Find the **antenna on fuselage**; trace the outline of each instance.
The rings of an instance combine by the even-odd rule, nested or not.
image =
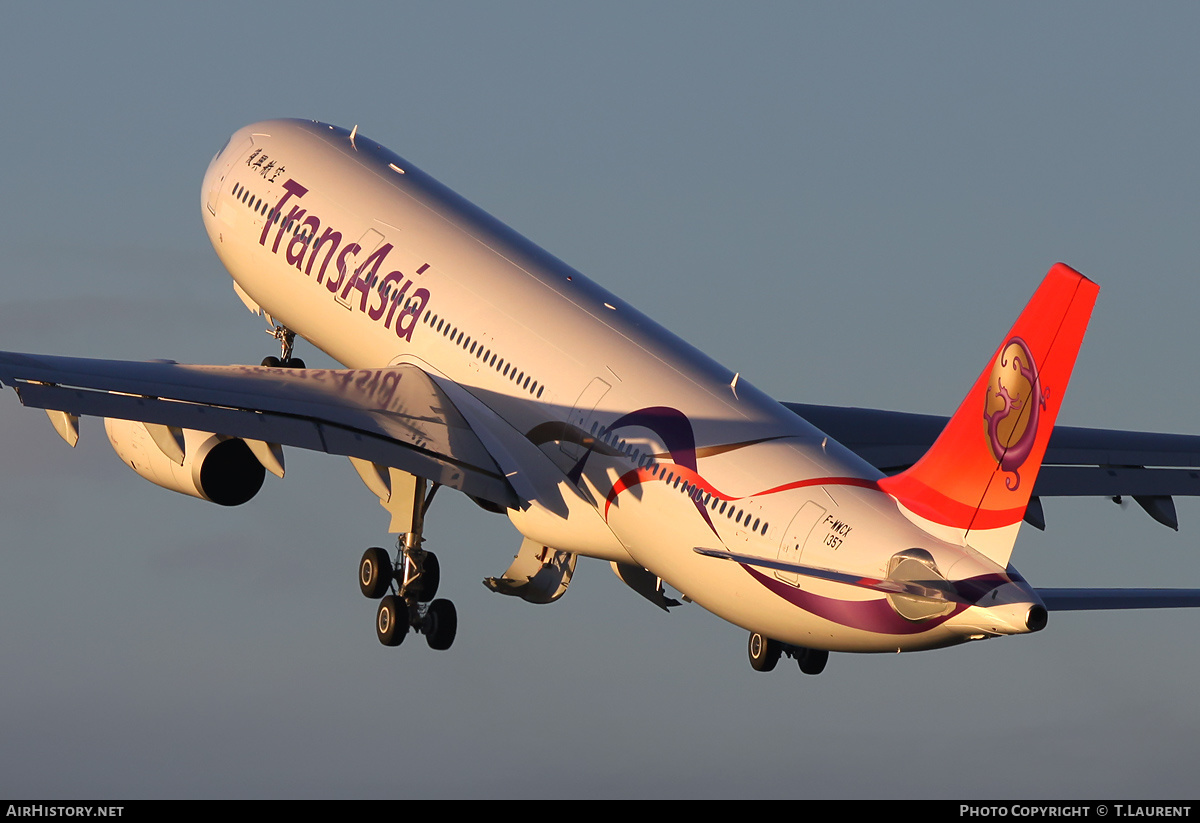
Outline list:
[[[357,125],[356,123],[350,134],[349,138],[352,145],[355,149],[357,148],[354,142],[356,137],[357,129]]]

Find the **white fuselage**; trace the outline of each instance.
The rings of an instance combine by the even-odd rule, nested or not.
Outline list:
[[[526,536],[560,535],[554,548],[641,565],[701,605],[733,623],[795,645],[845,651],[897,651],[950,645],[974,637],[1027,631],[1014,616],[1037,599],[1022,582],[968,547],[939,540],[910,521],[876,484],[881,473],[784,407],[596,284],[451,192],[410,164],[360,135],[312,121],[280,120],[255,124],[238,131],[208,169],[202,196],[205,223],[214,247],[247,301],[350,368],[413,364],[489,409],[547,456],[584,506],[574,506],[566,520],[533,507],[509,515]],[[700,556],[695,548],[717,548],[877,578],[887,577],[892,555],[909,548],[925,549],[948,579],[971,580],[988,603],[924,621],[906,619],[877,591]]]

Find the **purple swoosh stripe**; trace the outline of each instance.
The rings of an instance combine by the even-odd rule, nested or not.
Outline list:
[[[844,600],[822,596],[795,587],[764,574],[753,567],[742,565],[743,569],[768,589],[794,605],[817,616],[847,627],[880,634],[901,635],[919,634],[938,626],[968,607],[958,604],[948,614],[915,623],[903,618],[893,610],[886,598],[866,600]],[[976,603],[987,593],[1009,580],[998,574],[952,582],[955,588],[963,597]]]

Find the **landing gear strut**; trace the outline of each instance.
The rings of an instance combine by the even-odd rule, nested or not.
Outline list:
[[[386,550],[378,547],[367,548],[360,561],[358,572],[360,590],[369,599],[380,599],[376,617],[376,633],[381,643],[387,646],[398,646],[410,629],[425,635],[428,645],[435,650],[448,650],[455,639],[457,628],[457,614],[453,603],[448,600],[435,598],[440,582],[440,566],[436,555],[421,548],[424,514],[439,486],[435,485],[423,500],[418,496],[414,502],[412,530],[397,537],[397,553],[394,562]],[[425,482],[421,479],[419,487],[422,492]]]
[[[269,356],[263,359],[261,366],[275,368],[293,368],[302,369],[306,366],[302,359],[293,357],[295,333],[283,326],[277,324],[265,331],[281,342],[281,357]]]
[[[748,647],[748,654],[751,666],[757,671],[767,672],[773,670],[781,657],[785,655],[796,660],[799,668],[804,674],[815,675],[820,674],[825,668],[829,654],[827,650],[814,649],[787,644],[768,638],[757,632],[751,632]]]

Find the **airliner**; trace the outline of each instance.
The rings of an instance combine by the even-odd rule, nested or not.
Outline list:
[[[281,350],[257,366],[127,362],[0,352],[0,382],[15,389],[23,405],[44,409],[58,434],[74,446],[81,416],[101,416],[114,451],[137,473],[159,486],[225,506],[244,504],[260,490],[267,472],[284,477],[284,446],[346,456],[384,509],[396,550],[368,547],[357,566],[360,591],[376,602],[375,633],[389,647],[418,632],[434,650],[450,649],[458,629],[454,603],[437,597],[441,569],[423,534],[440,488],[457,489],[488,511],[506,515],[522,539],[507,571],[483,582],[493,593],[552,604],[566,593],[580,556],[608,562],[620,580],[661,610],[693,602],[747,631],[750,664],[768,672],[786,655],[806,674],[821,673],[831,652],[907,652],[1042,630],[1052,610],[1200,607],[1200,589],[1050,589],[1031,586],[1009,561],[1022,522],[1044,527],[1041,498],[1058,495],[1130,496],[1161,524],[1178,528],[1173,496],[1199,494],[1200,437],[1060,427],[1054,425],[1099,289],[1064,263],[1053,266],[949,419],[889,411],[781,403],[376,142],[350,130],[315,121],[271,119],[238,130],[211,162],[203,180],[201,211],[207,233],[242,303],[265,321]],[[307,368],[294,350],[299,337],[346,368]]]

